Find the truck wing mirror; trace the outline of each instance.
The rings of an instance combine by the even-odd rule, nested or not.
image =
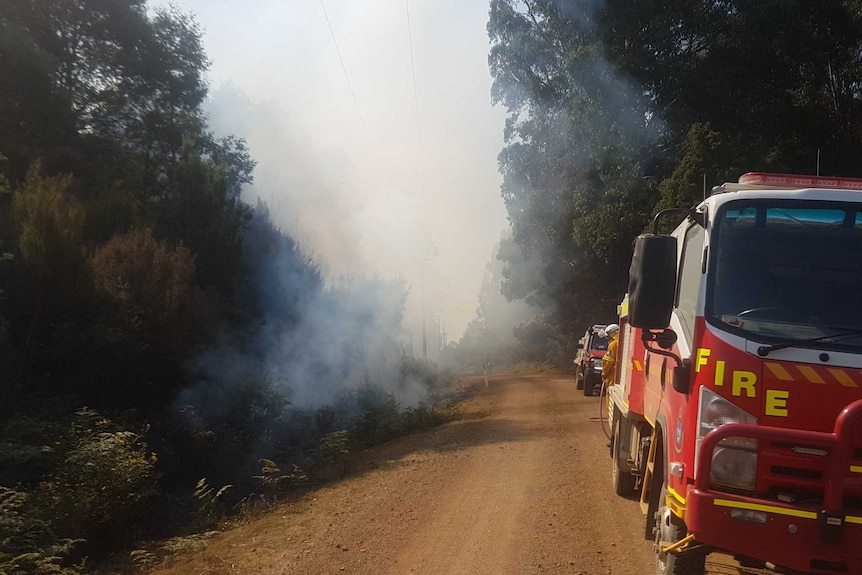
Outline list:
[[[663,329],[668,326],[673,308],[676,282],[676,267],[677,245],[676,238],[669,236],[644,234],[637,237],[629,274],[628,294],[629,298],[629,322],[633,327],[645,329]]]
[[[673,369],[673,379],[672,384],[675,391],[684,394],[688,394],[690,387],[690,372],[691,362],[689,358],[682,358],[671,350],[677,339],[677,335],[672,329],[664,329],[660,331],[654,330],[643,330],[641,334],[644,345],[647,350],[653,353],[673,359],[676,365]],[[650,345],[654,343],[659,346]]]

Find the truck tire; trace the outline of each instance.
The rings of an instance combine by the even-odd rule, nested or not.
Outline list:
[[[589,371],[584,374],[583,381],[583,392],[584,396],[592,396],[595,384],[595,377]]]
[[[686,528],[667,506],[665,500],[667,493],[666,482],[662,487],[657,511],[655,515],[656,569],[656,575],[705,575],[705,562],[707,553],[701,549],[694,549],[678,554],[661,552],[661,547],[680,540],[688,534]]]
[[[614,413],[616,419],[612,436],[612,444],[611,448],[612,458],[612,482],[615,493],[620,496],[629,498],[633,496],[635,487],[636,477],[627,470],[622,469],[621,462],[621,431],[623,423],[621,414]]]
[[[582,390],[584,386],[584,377],[583,370],[577,367],[575,376],[576,382],[576,390]]]

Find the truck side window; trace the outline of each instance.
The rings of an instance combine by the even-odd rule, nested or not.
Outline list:
[[[702,268],[701,263],[705,231],[700,225],[692,225],[686,232],[684,241],[681,268],[679,273],[677,297],[677,308],[689,341],[692,340],[697,308],[697,301],[702,275]]]

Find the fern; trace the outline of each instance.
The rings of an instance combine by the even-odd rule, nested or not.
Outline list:
[[[307,482],[308,478],[305,472],[298,466],[293,463],[291,472],[288,474],[283,474],[277,463],[269,459],[260,459],[261,469],[261,474],[251,478],[261,482],[262,490],[265,495],[273,495],[285,492],[301,484]]]
[[[130,561],[139,569],[145,569],[150,570],[159,565],[161,561],[159,557],[153,553],[143,549],[138,549],[130,552]]]
[[[224,517],[226,510],[226,504],[223,500],[226,493],[232,489],[233,485],[226,485],[216,490],[207,483],[206,477],[200,479],[197,483],[193,493],[198,502],[198,509],[196,515],[197,522],[200,526],[212,524]]]

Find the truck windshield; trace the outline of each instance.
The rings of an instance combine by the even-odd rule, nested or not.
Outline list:
[[[590,350],[603,351],[607,350],[608,344],[608,340],[597,335],[593,335],[591,339],[590,346]]]
[[[754,340],[770,343],[819,339],[815,342],[805,342],[809,347],[858,350],[862,345],[862,335],[854,335],[848,332],[862,327],[862,224],[862,213],[858,205],[823,201],[803,202],[796,200],[753,200],[728,203],[717,215],[712,245],[711,280],[707,287],[706,315],[714,325]]]

